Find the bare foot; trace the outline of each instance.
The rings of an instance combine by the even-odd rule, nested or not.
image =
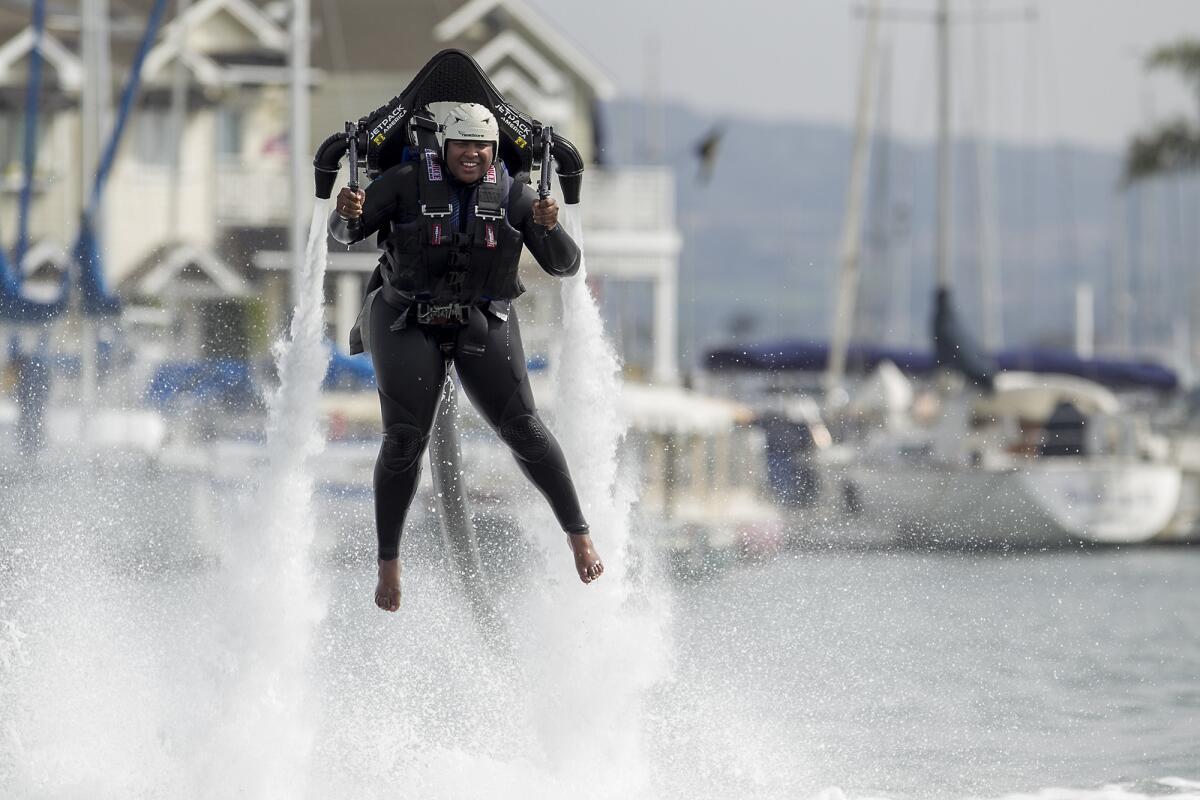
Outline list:
[[[400,559],[396,558],[389,561],[378,560],[378,583],[375,592],[375,602],[378,607],[386,611],[394,612],[399,609],[401,597],[400,577],[401,573]]]
[[[581,581],[587,584],[597,579],[604,571],[604,567],[598,554],[594,548],[589,534],[568,534],[568,540],[574,555],[575,565]]]

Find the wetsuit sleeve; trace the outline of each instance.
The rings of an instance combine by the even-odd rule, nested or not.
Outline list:
[[[393,218],[400,203],[406,172],[411,172],[409,165],[403,164],[390,169],[379,178],[366,187],[363,214],[355,220],[345,220],[335,209],[330,216],[328,226],[330,234],[338,241],[347,245],[360,241],[377,232],[381,226]]]
[[[525,245],[545,272],[556,277],[570,277],[578,272],[581,260],[581,253],[578,246],[559,223],[550,231],[533,221],[532,204],[538,198],[532,186],[517,183],[509,206],[510,222],[522,233]]]

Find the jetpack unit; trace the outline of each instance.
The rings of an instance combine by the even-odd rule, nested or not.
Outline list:
[[[573,143],[506,101],[472,57],[461,50],[447,49],[434,56],[399,95],[356,123],[348,122],[345,130],[331,135],[318,148],[314,161],[317,198],[327,199],[331,196],[343,158],[349,155],[351,180],[356,182],[359,169],[364,169],[371,180],[403,160],[405,147],[430,147],[440,128],[428,105],[438,102],[473,102],[488,107],[495,114],[500,133],[498,158],[504,162],[510,174],[528,176],[535,165],[542,168],[541,191],[548,191],[549,171],[544,162],[548,155],[554,162],[565,204],[578,204],[584,163]]]

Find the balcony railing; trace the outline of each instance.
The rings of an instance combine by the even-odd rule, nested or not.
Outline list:
[[[675,228],[674,178],[666,168],[641,167],[606,169],[592,167],[584,173],[580,208],[585,226],[589,231],[632,232],[670,231]],[[289,176],[285,168],[264,169],[260,164],[219,164],[216,169],[216,196],[220,199],[215,210],[217,225],[244,227],[287,226],[292,210]],[[561,198],[556,179],[554,185],[556,197]]]
[[[216,203],[215,216],[218,226],[263,227],[287,226],[292,215],[290,178],[286,167],[266,169],[256,164],[247,165],[224,163],[216,166],[216,196],[220,200]]]
[[[593,168],[586,169],[583,178],[581,197],[581,210],[585,227],[591,231],[626,231],[633,232],[674,230],[675,225],[675,206],[674,178],[668,169],[653,167],[627,167],[616,169]]]

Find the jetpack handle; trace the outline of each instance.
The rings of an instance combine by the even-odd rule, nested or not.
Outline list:
[[[538,186],[538,192],[539,200],[545,200],[550,196],[553,135],[553,129],[549,126],[542,126],[540,136],[540,142],[542,150],[540,174]]]
[[[358,174],[359,170],[358,153],[358,137],[362,122],[358,123],[347,121],[345,125],[345,133],[348,143],[349,188],[356,193],[360,187]]]

